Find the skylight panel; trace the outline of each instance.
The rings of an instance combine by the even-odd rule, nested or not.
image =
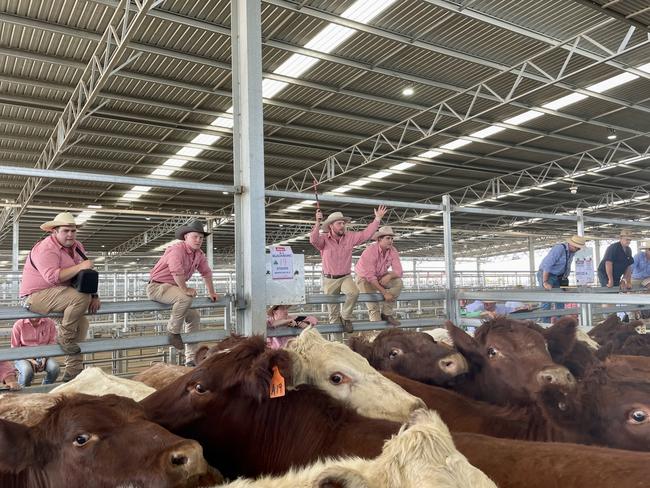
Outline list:
[[[390,166],[390,170],[395,171],[403,171],[412,167],[416,165],[415,163],[407,162],[403,162],[398,164],[391,167]]]
[[[144,186],[136,185],[130,190],[137,192],[146,192],[150,191],[152,187],[148,186]]]
[[[645,63],[647,64],[642,65],[637,68],[638,69],[641,71],[645,72],[650,73],[650,63]]]
[[[229,118],[220,116],[215,119],[211,124],[211,125],[225,128],[233,128],[234,124],[233,118]],[[271,97],[266,97],[269,98]]]
[[[371,183],[371,180],[367,178],[361,178],[350,183],[347,185],[354,187],[361,187]],[[333,190],[336,191],[338,190]]]
[[[453,150],[467,145],[471,143],[472,141],[464,139],[457,139],[453,141],[452,141],[441,146],[439,147],[443,149]]]
[[[331,23],[327,26],[305,45],[306,48],[325,53],[330,53],[357,31],[344,26]]]
[[[363,23],[369,22],[393,4],[394,4],[396,0],[359,0],[341,14],[341,17]]]
[[[136,200],[140,198],[143,194],[139,192],[135,192],[131,191],[126,193],[120,197],[120,200]]]
[[[272,98],[285,88],[288,84],[287,83],[269,79],[263,79],[262,84],[262,93],[264,98]]]
[[[151,173],[151,175],[158,176],[169,176],[173,174],[176,170],[172,169],[160,168],[158,168]]]
[[[189,147],[184,147],[176,153],[177,155],[194,157],[199,155],[203,150],[201,149]]]
[[[595,84],[586,87],[586,89],[597,93],[601,93],[608,90],[613,88],[625,84],[640,77],[631,73],[622,73],[622,74],[612,77]]]
[[[299,77],[314,65],[320,61],[316,58],[299,54],[292,54],[288,59],[272,72],[282,75],[295,78]]]
[[[393,174],[389,171],[382,170],[382,171],[377,172],[369,176],[370,178],[381,179],[382,179]]]
[[[561,109],[585,99],[589,97],[583,94],[577,93],[572,93],[570,94],[555,100],[542,105],[542,107],[552,110],[557,110]]]
[[[167,166],[179,168],[184,166],[188,161],[186,160],[180,159],[170,158],[163,163],[163,166]]]
[[[432,159],[442,154],[442,152],[433,150],[429,150],[427,151],[422,153],[417,156],[424,158]]]
[[[504,120],[503,122],[507,124],[514,125],[520,125],[543,115],[545,113],[534,110],[529,110],[518,115]]]
[[[346,185],[335,189],[331,190],[332,193],[337,193],[335,194],[341,193],[345,193],[353,189],[351,186]]]
[[[505,130],[505,128],[493,125],[486,128],[470,134],[469,135],[473,137],[480,138],[486,138],[503,131]]]
[[[191,142],[195,144],[211,145],[218,140],[222,137],[208,134],[200,134],[194,138]]]

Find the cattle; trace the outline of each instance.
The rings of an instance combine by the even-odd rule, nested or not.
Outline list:
[[[453,389],[476,399],[503,405],[518,405],[534,402],[541,388],[547,385],[555,385],[569,390],[575,387],[575,379],[568,369],[553,362],[548,350],[546,337],[554,337],[558,348],[566,347],[571,348],[575,343],[575,321],[571,319],[562,319],[548,329],[543,329],[532,322],[514,320],[504,317],[497,318],[483,323],[472,337],[449,321],[446,325],[457,349],[467,360],[469,367],[466,381],[452,385]],[[558,339],[558,334],[565,337]]]
[[[582,431],[595,443],[623,449],[650,451],[650,387],[650,362],[647,357],[624,356],[611,356],[602,363],[592,367],[579,382],[576,391],[568,393],[551,389],[542,392],[541,396],[546,411],[556,424],[574,430]]]
[[[611,355],[625,355],[650,356],[650,335],[639,334],[634,330],[626,330],[616,333],[598,352],[598,357],[603,359]]]
[[[114,395],[108,395],[101,398],[78,394],[59,398],[40,422],[32,427],[0,419],[0,484],[3,488],[18,487],[41,488],[65,488],[83,485],[89,488],[113,488],[121,484],[130,484],[142,488],[188,488],[222,482],[221,475],[208,466],[202,454],[202,448],[197,442],[181,438],[145,419],[142,408],[133,400]]]
[[[29,426],[37,425],[45,416],[49,408],[53,407],[60,399],[62,395],[47,393],[19,393],[15,394],[5,394],[0,397],[0,418]]]
[[[308,328],[303,330],[299,336],[287,345],[286,350],[291,357],[292,371],[292,382],[287,384],[288,389],[304,384],[314,385],[325,391],[333,397],[343,401],[354,408],[359,414],[401,422],[405,421],[413,411],[424,406],[421,400],[409,394],[399,387],[385,378],[369,365],[368,361],[343,344],[325,340],[315,328]],[[187,370],[183,368],[155,366],[133,378],[159,387],[171,383]],[[224,350],[227,350],[248,339],[241,337],[229,337],[215,346],[206,355],[206,359]]]
[[[381,455],[374,459],[348,458],[323,460],[301,469],[293,469],[281,476],[260,478],[256,480],[242,479],[220,486],[224,488],[283,488],[312,487],[325,488],[335,486],[350,488],[488,488],[496,488],[495,484],[483,473],[469,464],[463,455],[455,449],[449,430],[435,412],[424,410],[418,410],[412,415],[408,424],[404,425],[398,434],[385,443]]]
[[[186,374],[193,369],[189,367],[173,365],[165,363],[158,362],[133,377],[132,380],[140,382],[156,390],[164,387],[175,380],[177,378]]]
[[[371,343],[361,336],[354,336],[349,339],[348,344],[351,349],[365,357],[375,369],[392,372],[432,385],[444,385],[452,383],[461,375],[468,371],[468,366],[465,358],[448,345],[436,342],[431,336],[425,333],[401,329],[385,329]]]
[[[638,327],[643,325],[641,321],[636,321],[624,324],[616,314],[611,314],[602,322],[593,327],[588,333],[589,336],[602,346],[606,344],[620,332],[635,332]]]
[[[95,367],[84,369],[76,378],[55,388],[49,393],[58,394],[63,394],[82,393],[99,396],[107,394],[115,394],[131,398],[137,402],[155,391],[155,389],[136,381],[107,374],[101,368]]]

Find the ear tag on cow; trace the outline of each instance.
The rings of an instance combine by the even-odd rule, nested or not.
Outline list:
[[[273,375],[271,380],[270,391],[270,398],[274,398],[281,397],[285,395],[285,380],[279,371],[278,366],[273,366]]]

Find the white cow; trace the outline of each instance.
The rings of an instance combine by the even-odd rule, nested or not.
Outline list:
[[[95,367],[84,369],[74,380],[64,383],[51,390],[50,394],[61,394],[84,393],[90,395],[102,396],[108,394],[114,394],[131,398],[138,402],[157,390],[139,382],[107,374],[101,368]]]
[[[420,409],[412,414],[409,423],[405,424],[397,435],[386,441],[381,455],[371,460],[356,457],[323,460],[301,469],[294,469],[281,476],[264,477],[255,480],[241,479],[222,485],[218,488],[321,488],[327,486],[339,486],[343,488],[496,488],[495,484],[482,472],[470,464],[464,456],[456,450],[448,428],[434,411]]]

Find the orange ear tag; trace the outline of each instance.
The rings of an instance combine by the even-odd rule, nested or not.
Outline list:
[[[273,375],[271,380],[270,391],[270,398],[274,398],[281,397],[285,395],[285,378],[281,375],[277,366],[273,366]]]

